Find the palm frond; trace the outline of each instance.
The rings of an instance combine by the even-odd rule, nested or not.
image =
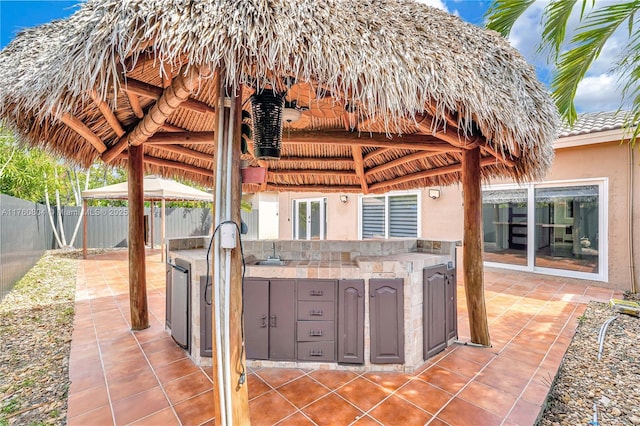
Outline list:
[[[491,5],[485,14],[485,18],[487,19],[486,28],[496,31],[506,37],[508,36],[514,24],[517,20],[534,2],[534,0],[495,0]]]
[[[556,61],[565,38],[567,24],[577,0],[567,0],[565,1],[553,1],[548,4],[545,9],[542,20],[544,24],[543,26],[542,39],[538,48],[538,52],[542,51],[547,46],[551,47],[552,59]],[[583,0],[583,6],[585,1],[587,0]]]
[[[636,12],[640,6],[639,0],[625,3],[609,5],[596,9],[588,15],[576,34],[571,41],[575,47],[561,55],[558,68],[551,81],[552,96],[561,114],[570,124],[574,123],[577,117],[574,100],[578,84],[585,76],[592,64],[599,56],[605,44],[616,30]]]

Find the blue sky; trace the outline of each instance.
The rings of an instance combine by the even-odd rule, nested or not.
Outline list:
[[[77,8],[78,1],[56,0],[0,0],[0,49],[5,47],[14,37],[19,30],[38,25],[71,15]],[[595,111],[612,111],[619,107],[621,97],[617,79],[608,70],[619,53],[621,37],[616,38],[603,49],[600,59],[596,61],[584,82],[579,86],[576,96],[576,105],[578,112]],[[543,57],[536,53],[540,30],[540,17],[546,3],[546,0],[539,0],[516,23],[509,40],[536,68],[540,79],[547,85],[552,70]],[[482,26],[484,14],[491,2],[490,0],[416,0],[419,2],[429,4],[452,13],[473,24]],[[620,0],[597,0],[596,3],[603,1],[622,1]]]

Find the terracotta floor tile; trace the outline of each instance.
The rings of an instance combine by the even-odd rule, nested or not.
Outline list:
[[[122,378],[117,381],[111,381],[108,383],[109,387],[109,391],[112,402],[129,397],[137,393],[159,386],[159,383],[155,376],[148,370],[141,370],[134,374]]]
[[[504,418],[509,412],[518,397],[516,394],[510,394],[479,382],[473,381],[466,386],[457,396],[477,406]]]
[[[418,376],[419,378],[448,392],[454,394],[460,390],[469,380],[469,378],[462,376],[451,371],[438,366],[439,365],[434,365]]]
[[[213,390],[199,395],[174,405],[174,408],[180,420],[183,425],[200,425],[214,418],[214,397]]]
[[[330,425],[348,425],[360,418],[364,413],[334,393],[331,393],[302,410],[307,416],[319,426]]]
[[[175,405],[177,403],[195,396],[199,394],[212,389],[213,385],[206,375],[200,371],[197,372],[164,384],[164,389],[171,403]]]
[[[423,425],[427,423],[432,417],[432,415],[400,398],[392,396],[373,409],[368,414],[381,423],[385,425],[396,425],[400,426]]]
[[[113,426],[114,424],[112,413],[110,405],[105,405],[92,411],[76,416],[67,418],[67,426],[85,426],[89,425],[94,426]]]
[[[464,356],[453,352],[452,354],[444,358],[437,362],[437,365],[460,375],[471,378],[475,376],[484,366],[484,364],[478,363],[464,358]]]
[[[550,389],[550,386],[540,383],[532,382],[527,385],[524,391],[521,398],[527,401],[537,405],[542,405],[546,399]]]
[[[369,380],[390,391],[393,391],[405,384],[411,379],[411,376],[403,373],[387,372],[369,372],[361,376]]]
[[[174,412],[171,408],[166,408],[164,409],[144,418],[132,423],[132,425],[139,426],[180,426],[180,423]]]
[[[360,417],[350,425],[353,426],[379,426],[382,424],[376,420],[368,415],[365,415]]]
[[[511,426],[530,425],[534,424],[537,417],[540,411],[541,406],[521,399],[516,404],[512,411],[504,422],[503,424]]]
[[[492,348],[488,348],[476,347],[468,345],[459,345],[456,351],[456,356],[462,358],[482,364],[485,364],[497,356],[496,351]]]
[[[288,369],[268,368],[264,368],[257,371],[256,373],[264,382],[268,384],[274,388],[276,388],[282,385],[303,375],[305,373],[299,369]]]
[[[316,400],[330,392],[330,390],[321,384],[306,376],[303,376],[278,388],[277,391],[290,402],[297,407],[301,408]]]
[[[106,385],[105,384],[95,387],[89,388],[80,392],[75,392],[69,396],[67,414],[68,417],[74,417],[87,412],[92,411],[98,408],[109,404],[109,399]]]
[[[70,389],[70,393],[80,392],[81,391],[98,386],[104,385],[105,381],[104,374],[100,365],[91,365],[87,368],[81,371],[70,374],[71,384]]]
[[[143,356],[139,356],[130,361],[126,360],[109,366],[105,365],[105,375],[108,382],[116,382],[141,372],[145,371],[149,374],[153,374],[151,368],[146,360]]]
[[[388,390],[363,378],[357,378],[335,391],[341,396],[362,410],[365,411],[369,410],[391,394],[391,391]]]
[[[145,353],[149,354],[160,350],[169,349],[178,347],[171,337],[164,337],[148,342],[140,343]]]
[[[295,407],[285,399],[277,392],[272,390],[250,401],[249,406],[251,422],[252,426],[268,425],[272,425],[282,420],[296,411]]]
[[[278,426],[314,426],[315,424],[303,414],[301,412],[297,412],[277,423]]]
[[[454,398],[437,416],[438,418],[452,425],[479,425],[486,426],[501,425],[502,418],[472,404],[458,398]]]
[[[397,391],[397,395],[413,403],[429,413],[434,414],[452,398],[452,395],[420,379],[415,379]]]
[[[186,358],[154,368],[154,370],[159,380],[164,384],[176,379],[198,372],[199,368],[195,366],[191,360]]]
[[[482,371],[476,379],[477,381],[501,390],[505,392],[518,395],[523,390],[534,373],[531,366],[517,363],[508,358],[502,358],[494,361]]]
[[[147,358],[149,362],[154,368],[162,366],[182,359],[187,358],[186,352],[176,346],[175,348],[167,348],[150,353],[145,353]]]
[[[160,387],[155,387],[127,398],[112,402],[115,419],[117,424],[127,424],[138,420],[148,416],[169,406],[170,405]]]
[[[336,370],[338,371],[324,370],[316,370],[308,374],[313,378],[326,386],[331,389],[335,389],[349,382],[359,376],[357,374],[349,371],[344,371]]]
[[[259,396],[271,390],[271,388],[258,376],[253,373],[249,373],[247,376],[248,396],[250,400]]]

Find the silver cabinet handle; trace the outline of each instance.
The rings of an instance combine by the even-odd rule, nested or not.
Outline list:
[[[261,319],[261,323],[260,327],[262,328],[266,328],[267,326],[267,315],[262,315],[260,319]]]
[[[276,315],[271,315],[270,318],[270,324],[272,328],[276,328],[277,324],[277,319]]]

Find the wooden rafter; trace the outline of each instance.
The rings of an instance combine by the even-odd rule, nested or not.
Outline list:
[[[161,129],[167,132],[185,132],[187,131],[183,128],[169,124],[170,123],[164,123],[161,127]]]
[[[295,169],[277,170],[271,169],[268,173],[273,175],[280,176],[312,175],[315,176],[339,177],[343,177],[358,178],[357,174],[353,171],[347,170],[317,170],[301,169],[299,170]]]
[[[282,144],[309,144],[316,143],[321,139],[323,145],[371,146],[372,147],[386,147],[388,148],[433,151],[442,152],[452,152],[452,147],[450,144],[441,142],[436,138],[429,135],[415,134],[388,138],[385,134],[373,134],[365,136],[358,133],[347,133],[342,130],[337,131],[327,130],[323,131],[312,132],[308,131],[291,133],[290,135],[282,139]]]
[[[442,154],[438,152],[428,152],[420,151],[422,152],[413,153],[379,165],[370,169],[365,172],[365,176],[367,177],[376,173],[414,161],[419,160],[430,157]]]
[[[93,89],[90,94],[91,98],[98,107],[102,114],[105,118],[107,122],[116,134],[119,137],[124,136],[125,132],[120,122],[115,115],[111,109],[106,101],[102,100]]]
[[[121,86],[125,92],[154,99],[159,99],[164,94],[165,90],[163,88],[133,79],[127,79],[125,84]],[[204,113],[214,113],[216,109],[203,102],[189,98],[182,103],[181,107],[195,112]],[[176,78],[183,76],[181,71]]]
[[[154,148],[176,154],[185,156],[199,160],[212,162],[214,158],[213,159],[213,154],[209,154],[198,151],[193,150],[179,145],[157,145],[159,146],[154,146]]]
[[[280,164],[284,163],[297,162],[319,162],[326,163],[352,165],[353,163],[353,158],[341,157],[282,157],[276,161]]]
[[[286,192],[318,192],[318,185],[295,185],[273,184],[267,184],[267,191]],[[360,186],[354,186],[344,185],[342,186],[332,186],[326,191],[331,192],[339,192],[360,193],[362,189]]]
[[[369,193],[369,188],[366,181],[364,169],[364,163],[361,148],[360,146],[351,146],[354,162],[355,172],[360,181],[360,185],[363,193],[365,195]]]
[[[80,120],[68,112],[61,115],[61,121],[74,131],[85,139],[101,154],[105,152],[107,148],[103,141],[87,126]]]
[[[450,173],[461,172],[462,168],[462,164],[455,164],[447,166],[441,167],[423,171],[403,176],[387,181],[375,183],[370,185],[369,188],[372,191],[378,191],[388,187],[421,179]],[[496,158],[483,158],[480,162],[480,166],[484,167],[496,164]]]
[[[139,99],[137,95],[131,92],[125,92],[128,100],[133,111],[135,116],[141,120],[144,116],[144,112],[141,106]]]
[[[391,148],[380,148],[367,154],[363,157],[364,163],[366,163],[376,157],[391,151]]]
[[[180,132],[176,131],[174,132],[164,132],[156,133],[148,138],[145,142],[145,144],[158,145],[187,144],[215,144],[215,132],[186,132],[184,131]]]
[[[122,137],[110,148],[101,155],[104,162],[110,162],[129,145],[137,146],[143,143],[150,137],[164,124],[166,119],[186,100],[187,100],[199,81],[200,75],[197,69],[193,68],[189,68],[187,74],[181,73],[174,80],[171,86],[167,88],[154,105],[145,116],[132,131]]]
[[[191,173],[203,175],[212,178],[213,174],[212,170],[202,168],[186,164],[176,161],[162,159],[155,157],[145,156],[144,161],[146,163],[162,167],[181,170]]]

